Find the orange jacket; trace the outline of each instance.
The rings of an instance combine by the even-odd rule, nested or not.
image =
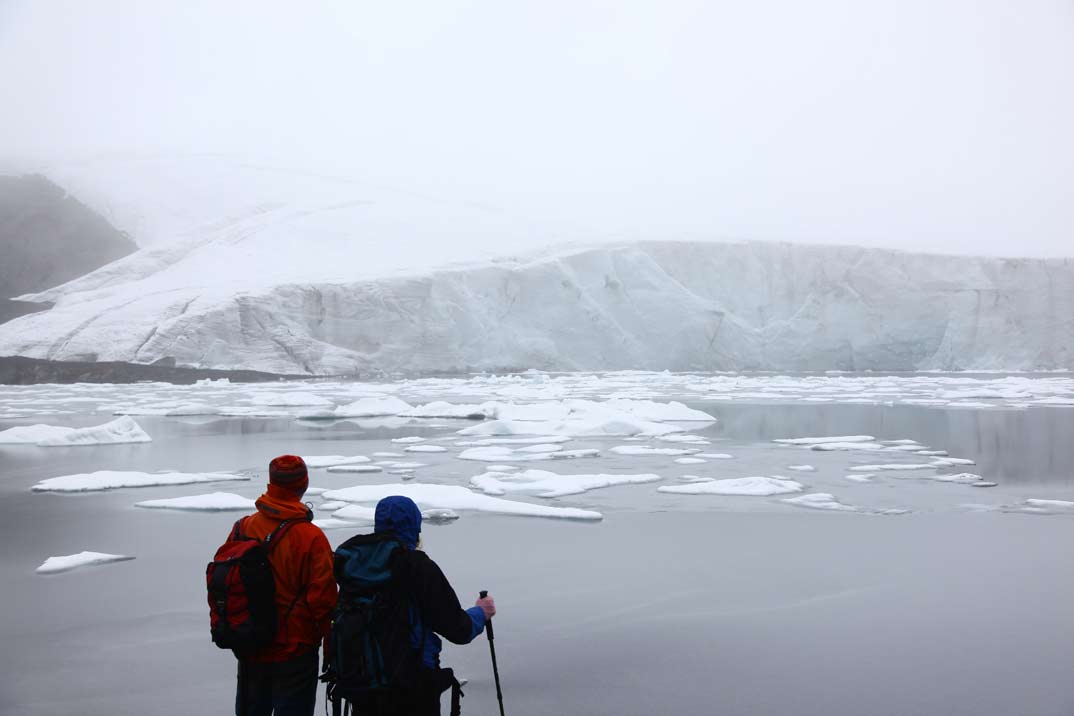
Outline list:
[[[277,630],[274,643],[251,656],[249,660],[255,662],[278,662],[291,659],[317,647],[329,630],[332,612],[336,604],[337,590],[333,570],[333,551],[322,530],[306,520],[310,511],[291,490],[270,484],[267,492],[256,501],[257,513],[243,519],[241,529],[245,536],[263,540],[285,519],[298,520],[271,549],[269,560],[275,580],[277,615]]]

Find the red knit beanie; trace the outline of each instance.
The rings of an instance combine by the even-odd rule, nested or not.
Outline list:
[[[269,470],[270,484],[279,486],[300,493],[304,492],[309,485],[307,467],[301,457],[292,455],[283,455],[273,459],[270,463]]]

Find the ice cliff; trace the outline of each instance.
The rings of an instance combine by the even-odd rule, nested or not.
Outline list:
[[[274,281],[270,286],[229,288],[227,280],[158,286],[151,265],[123,280],[120,262],[37,298],[56,301],[55,308],[0,326],[0,353],[61,360],[117,360],[147,363],[171,356],[181,365],[319,374],[538,369],[561,370],[637,369],[769,370],[1074,369],[1074,260],[1006,259],[925,255],[847,247],[752,243],[638,242],[573,249],[522,259],[349,281]],[[211,241],[159,271],[167,274],[184,262],[231,261]],[[144,252],[125,261],[136,266],[148,261]]]
[[[20,298],[56,306],[0,325],[0,354],[62,360],[151,362],[173,358],[179,365],[287,373],[332,374],[539,369],[801,370],[1038,369],[1074,368],[1074,259],[1017,259],[924,255],[876,249],[739,242],[630,242],[543,249],[563,233],[493,208],[437,200],[324,173],[257,165],[219,156],[106,158],[50,167],[50,177],[143,247],[72,282]],[[523,254],[503,257],[505,245]]]

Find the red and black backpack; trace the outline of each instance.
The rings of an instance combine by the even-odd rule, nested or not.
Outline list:
[[[213,561],[207,565],[206,576],[212,641],[220,648],[233,650],[238,655],[245,655],[272,644],[277,626],[274,579],[269,561],[269,554],[276,543],[282,539],[296,520],[283,520],[263,541],[242,535],[243,518],[236,522],[227,540],[217,551]]]

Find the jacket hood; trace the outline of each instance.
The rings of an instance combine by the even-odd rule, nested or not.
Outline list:
[[[273,520],[300,519],[309,519],[311,515],[310,509],[303,503],[294,491],[270,484],[267,491],[255,503],[258,512]]]
[[[413,500],[404,496],[389,496],[379,501],[375,510],[375,532],[392,532],[409,550],[416,547],[421,530],[422,514]]]

